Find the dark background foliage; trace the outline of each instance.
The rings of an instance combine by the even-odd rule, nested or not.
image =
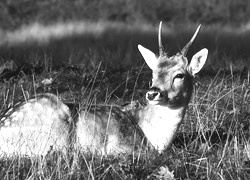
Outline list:
[[[163,20],[170,23],[190,23],[215,24],[215,23],[237,25],[248,22],[250,15],[250,2],[247,0],[211,0],[207,1],[187,0],[159,0],[155,1],[149,0],[99,0],[17,0],[2,0],[0,3],[0,26],[5,29],[13,29],[25,24],[29,24],[33,22],[38,22],[46,24],[61,21],[81,20],[98,21],[102,20],[107,21],[118,21],[132,24],[135,23],[154,23]]]

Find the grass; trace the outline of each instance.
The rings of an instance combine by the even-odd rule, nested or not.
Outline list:
[[[18,156],[10,158],[2,156],[0,160],[0,179],[165,179],[229,179],[249,179],[250,175],[249,122],[250,115],[249,106],[250,97],[249,92],[249,66],[248,39],[249,33],[246,26],[235,29],[228,27],[209,26],[203,28],[189,52],[188,56],[189,60],[194,52],[206,46],[209,50],[208,61],[196,83],[194,93],[184,121],[171,147],[160,156],[150,153],[139,156],[128,155],[124,156],[112,156],[102,157],[97,154],[77,152],[76,161],[71,157],[66,158],[58,152],[44,157],[31,158]],[[59,95],[64,102],[79,102],[85,105],[92,101],[107,105],[112,104],[121,104],[134,100],[139,100],[143,105],[146,90],[150,87],[151,71],[143,64],[136,47],[139,42],[157,53],[157,28],[150,26],[125,26],[125,24],[83,24],[73,23],[47,27],[29,28],[7,33],[8,37],[2,45],[0,52],[3,62],[8,62],[1,70],[0,96],[1,106],[1,117],[9,106],[29,98],[36,93],[50,92]],[[183,30],[179,27],[164,27],[163,40],[170,55],[180,49],[190,37],[196,26],[192,25]],[[49,33],[43,36],[45,41],[41,41],[34,35],[43,32]],[[49,80],[53,79],[51,83],[46,84],[44,80]],[[21,31],[23,40],[17,38]],[[59,37],[55,33],[58,29],[61,33]],[[63,31],[66,25],[69,31]],[[73,29],[79,26],[79,30]]]
[[[38,158],[18,157],[10,158],[2,156],[0,161],[1,179],[163,179],[163,177],[173,177],[176,179],[249,179],[250,175],[249,132],[249,120],[250,116],[249,107],[249,83],[248,74],[233,73],[233,69],[228,73],[221,71],[214,76],[201,75],[195,86],[195,90],[184,121],[172,146],[159,157],[150,153],[139,156],[128,155],[124,156],[109,156],[103,157],[93,153],[85,154],[79,152],[77,156],[77,161],[72,165],[73,159],[65,157],[59,153],[52,154],[42,158]],[[150,72],[147,67],[136,67],[131,69],[125,73],[116,72],[112,73],[105,69],[102,64],[96,64],[95,68],[88,72],[84,69],[78,68],[65,67],[57,70],[53,70],[46,68],[39,72],[34,69],[33,73],[29,74],[24,71],[17,76],[9,79],[1,83],[1,92],[0,96],[2,103],[2,112],[10,105],[28,97],[35,93],[46,92],[52,92],[61,96],[62,99],[67,102],[84,102],[88,98],[93,99],[101,103],[108,104],[114,103],[121,104],[134,98],[143,101],[143,97],[149,85],[146,81],[150,80]],[[49,77],[53,78],[52,84],[45,85],[40,82]]]
[[[9,0],[0,2],[0,35],[1,39],[0,54],[2,65],[0,69],[0,117],[11,105],[29,98],[36,93],[51,92],[58,95],[65,102],[79,102],[86,104],[92,100],[105,104],[121,104],[136,99],[143,103],[145,92],[149,88],[150,72],[143,64],[137,49],[139,43],[157,53],[157,25],[160,20],[164,20],[163,35],[163,42],[170,55],[179,51],[188,40],[199,23],[204,24],[188,55],[189,60],[195,52],[204,47],[208,48],[209,52],[208,60],[195,86],[195,90],[184,121],[171,147],[159,157],[149,154],[134,157],[134,155],[101,157],[95,154],[88,154],[78,153],[74,165],[72,157],[65,158],[60,152],[43,157],[32,158],[26,157],[6,157],[2,155],[0,159],[0,179],[168,179],[250,179],[249,110],[250,97],[249,92],[249,46],[249,4],[246,0],[238,1],[207,1],[197,3],[195,0],[181,1],[113,1],[51,1],[47,0],[39,1],[25,0],[18,2]],[[48,80],[53,79],[51,84],[43,84],[44,80]]]

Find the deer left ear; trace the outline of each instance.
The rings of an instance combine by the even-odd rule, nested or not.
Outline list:
[[[138,45],[138,48],[145,61],[151,70],[153,70],[157,69],[158,64],[158,60],[156,56],[153,52],[146,48],[140,45]]]
[[[188,71],[190,75],[194,76],[196,74],[201,70],[205,63],[207,58],[208,52],[209,51],[205,48],[203,49],[198,52],[193,56],[191,61],[187,68],[187,72]]]

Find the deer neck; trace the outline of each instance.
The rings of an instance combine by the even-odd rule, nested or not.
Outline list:
[[[156,105],[147,105],[146,107],[142,109],[137,112],[138,123],[148,140],[152,145],[154,148],[160,152],[167,148],[171,142],[175,135],[184,117],[186,109],[186,107],[182,107],[175,109],[170,109],[170,108],[166,106]]]

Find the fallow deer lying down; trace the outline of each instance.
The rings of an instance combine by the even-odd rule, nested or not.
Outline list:
[[[151,147],[159,152],[161,152],[169,146],[175,135],[183,119],[191,97],[193,85],[193,78],[195,74],[199,72],[205,63],[207,58],[208,50],[204,48],[194,55],[189,64],[186,57],[186,53],[193,42],[199,30],[200,25],[191,39],[182,50],[172,57],[168,57],[166,52],[164,51],[161,39],[161,31],[162,23],[160,23],[158,36],[159,46],[159,56],[140,45],[137,46],[144,59],[152,71],[152,85],[146,94],[147,104],[145,107],[133,108],[131,110],[125,111],[117,106],[100,106],[94,105],[84,108],[80,108],[74,115],[67,105],[62,102],[53,94],[42,94],[18,105],[6,114],[4,118],[0,121],[0,154],[14,155],[12,154],[43,155],[52,150],[60,150],[64,151],[70,147],[79,147],[84,151],[98,152],[107,154],[130,153],[142,147]]]

